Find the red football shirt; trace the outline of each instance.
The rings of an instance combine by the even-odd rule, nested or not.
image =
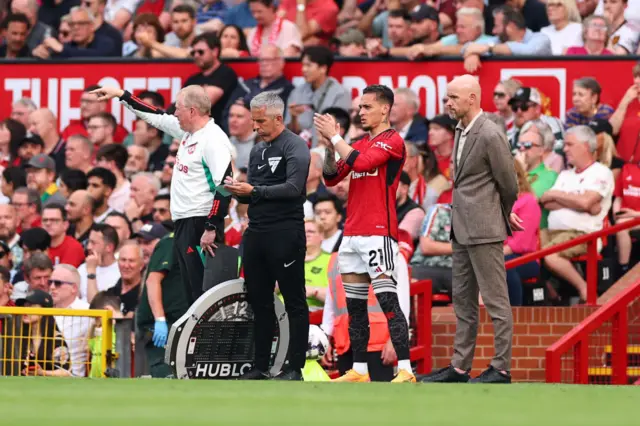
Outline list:
[[[640,167],[636,164],[625,164],[622,169],[615,186],[614,195],[622,198],[622,202],[621,207],[634,210],[635,211],[640,211]]]
[[[66,141],[71,135],[79,134],[83,136],[88,137],[88,133],[85,124],[83,120],[71,120],[70,124],[65,128],[62,134],[62,139]],[[122,143],[129,133],[124,127],[118,124],[115,131],[114,138],[114,142],[118,143]]]
[[[352,145],[354,149],[346,160],[339,160],[337,164],[337,173],[332,176],[325,176],[326,186],[334,186],[351,173],[351,178],[347,203],[349,210],[344,228],[344,236],[388,236],[398,241],[398,225],[396,211],[396,194],[405,159],[405,150],[404,141],[395,130],[389,129],[370,139],[369,134]]]
[[[451,171],[451,155],[449,156],[444,156],[444,157],[436,155],[437,166],[442,175],[446,177],[447,179],[452,180]]]
[[[318,0],[312,1],[307,0],[305,15],[308,21],[314,20],[318,23],[320,28],[322,29],[320,33],[316,35],[319,38],[327,45],[337,27],[337,17],[339,9],[335,2],[331,1]],[[296,24],[297,8],[297,0],[282,0],[279,7],[287,13],[284,18]]]
[[[619,138],[616,146],[619,156],[626,162],[630,162],[630,158],[634,153],[634,161],[640,161],[640,101],[634,100],[629,106],[619,133]]]

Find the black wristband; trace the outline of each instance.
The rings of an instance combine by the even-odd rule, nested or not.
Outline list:
[[[205,223],[204,227],[206,231],[217,231],[217,227],[213,224],[207,221],[205,221]]]

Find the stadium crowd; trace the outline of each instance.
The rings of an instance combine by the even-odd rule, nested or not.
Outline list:
[[[475,72],[487,56],[640,55],[640,0],[509,0],[505,2],[474,0],[343,0],[230,0],[175,1],[125,0],[0,1],[1,58],[174,58],[192,58],[199,71],[183,83],[204,86],[212,102],[212,117],[231,138],[236,179],[246,180],[249,154],[256,140],[249,105],[251,98],[263,91],[276,91],[286,103],[285,125],[306,140],[312,153],[305,206],[307,246],[306,269],[308,303],[313,311],[325,306],[331,258],[341,244],[341,229],[348,211],[349,178],[330,189],[323,183],[324,143],[313,127],[313,112],[331,113],[338,121],[345,140],[354,142],[364,135],[355,98],[330,74],[335,57],[405,57],[412,60],[446,55],[460,56],[467,71]],[[2,170],[0,212],[0,306],[22,303],[73,309],[108,308],[127,318],[135,316],[139,327],[152,327],[154,319],[147,297],[150,272],[164,271],[152,255],[158,244],[171,246],[170,188],[179,142],[139,119],[130,134],[91,92],[98,86],[85,87],[80,100],[80,119],[59,130],[55,114],[26,97],[13,104],[10,117],[0,117],[0,166]],[[565,117],[551,117],[543,93],[516,80],[499,81],[494,90],[492,118],[503,127],[514,154],[520,193],[514,210],[528,226],[504,242],[505,261],[640,216],[640,169],[637,164],[640,127],[640,62],[630,75],[620,75],[630,88],[614,105],[601,104],[602,85],[587,75],[573,82],[572,104]],[[434,295],[451,293],[452,248],[450,243],[452,178],[451,162],[456,122],[445,114],[427,118],[420,115],[420,98],[409,88],[397,88],[390,122],[406,142],[406,161],[397,196],[401,251],[414,279],[432,278]],[[587,252],[584,244],[507,271],[511,305],[523,305],[525,282],[539,277],[546,283],[548,303],[586,300],[586,283],[576,260]],[[71,324],[55,318],[72,358],[87,356],[82,337],[95,333],[94,323]],[[242,235],[248,224],[247,205],[232,202],[226,219],[225,244],[242,249]],[[620,232],[612,249],[620,274],[633,262],[633,232]],[[239,81],[227,58],[257,57],[260,72],[255,78]],[[295,87],[284,75],[285,57],[300,57],[305,82]],[[172,112],[171,102],[155,91],[136,93],[143,102]],[[80,363],[73,375],[89,374]]]

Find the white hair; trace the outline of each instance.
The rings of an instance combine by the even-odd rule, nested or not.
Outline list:
[[[128,151],[130,150],[128,149],[134,148],[141,149],[144,156],[145,162],[145,164],[149,165],[148,164],[150,157],[150,153],[148,149],[146,147],[138,145],[130,145],[127,150]]]
[[[463,16],[468,16],[472,17],[474,22],[479,30],[483,35],[485,31],[485,23],[484,19],[483,14],[479,9],[475,8],[467,7],[463,7],[456,12],[456,16],[458,19]]]
[[[88,8],[81,6],[75,6],[70,9],[69,15],[70,14],[78,12],[83,12],[87,14],[89,21],[94,22],[95,22],[95,17],[93,13]]]
[[[73,275],[73,279],[74,283],[78,286],[80,285],[81,278],[78,269],[73,266],[69,264],[59,264],[54,267],[54,270],[60,268],[58,269],[63,269],[68,271]]]
[[[553,150],[555,143],[555,137],[551,128],[546,122],[540,119],[537,119],[526,122],[523,126],[521,130],[521,134],[528,132],[533,126],[537,130],[544,150],[548,152]]]
[[[69,136],[67,140],[67,143],[73,139],[73,140],[77,140],[81,142],[82,144],[83,149],[89,153],[90,154],[92,154],[94,149],[94,145],[88,138],[83,135],[79,134],[74,134],[70,136]]]
[[[582,143],[587,143],[589,147],[589,151],[593,153],[597,148],[597,137],[594,131],[590,127],[583,125],[572,127],[565,132],[565,139],[570,135],[575,136],[578,141]]]
[[[252,109],[259,109],[266,108],[267,112],[277,116],[280,115],[280,116],[284,115],[284,108],[285,110],[284,102],[280,96],[274,91],[265,91],[257,95],[251,100],[250,107]]]
[[[32,112],[38,109],[35,103],[32,99],[27,97],[23,97],[15,102],[13,105],[14,107],[18,105],[26,108],[31,112]]]
[[[155,188],[156,192],[160,190],[161,188],[161,183],[159,178],[155,176],[152,172],[138,172],[132,177],[132,181],[137,178],[139,177],[147,179],[148,183],[154,188]]]
[[[399,88],[395,90],[395,95],[403,95],[408,103],[412,105],[416,111],[420,109],[420,101],[416,93],[412,89],[404,87],[405,88]]]
[[[141,260],[145,259],[144,258],[144,254],[140,245],[137,241],[133,239],[129,239],[129,240],[124,241],[119,250],[120,253],[124,247],[128,246],[132,246],[136,248]]]
[[[196,85],[190,85],[185,87],[178,92],[178,96],[181,97],[185,108],[195,108],[202,116],[206,116],[210,115],[211,109],[211,101],[206,91],[202,86]]]

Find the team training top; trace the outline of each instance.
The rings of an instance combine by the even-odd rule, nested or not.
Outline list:
[[[222,219],[226,216],[230,194],[222,186],[225,178],[232,174],[231,158],[232,146],[226,134],[212,119],[201,129],[193,133],[186,132],[181,129],[177,117],[166,113],[162,110],[143,102],[126,91],[120,99],[122,104],[152,126],[181,141],[176,158],[171,183],[171,215],[173,221],[191,217],[203,217]]]
[[[337,163],[337,173],[330,175],[324,173],[325,183],[329,186],[334,186],[351,173],[351,178],[348,195],[348,214],[344,229],[344,236],[389,236],[397,241],[398,237],[398,224],[396,210],[396,194],[405,159],[405,148],[403,139],[395,130],[389,129],[372,138],[368,135],[352,145],[353,150],[346,160],[341,159]]]

